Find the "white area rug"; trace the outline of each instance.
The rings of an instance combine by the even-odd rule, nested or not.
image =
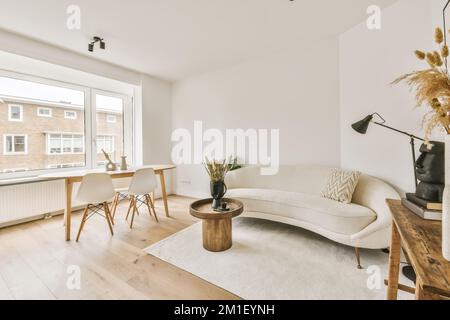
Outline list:
[[[382,282],[387,277],[388,255],[378,250],[362,250],[361,255],[364,270],[358,270],[353,248],[340,245],[302,229],[267,221],[247,218],[238,218],[233,221],[233,247],[228,251],[220,253],[212,253],[203,249],[201,223],[192,226],[146,249],[146,252],[214,284],[244,299],[254,300],[281,299],[295,300],[332,299],[383,300],[386,296],[386,288]],[[369,266],[377,266],[381,272],[378,289],[370,290],[367,285],[369,277],[368,270]],[[399,299],[413,299],[412,295],[399,292]],[[402,278],[402,283],[411,285],[413,284]]]

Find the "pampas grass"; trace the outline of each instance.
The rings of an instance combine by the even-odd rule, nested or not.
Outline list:
[[[444,36],[443,32],[441,28],[436,28],[435,31],[435,41],[437,44],[441,44],[444,40]]]
[[[426,58],[426,54],[423,51],[417,50],[415,52],[416,57],[420,60],[424,60]]]
[[[211,160],[206,156],[204,166],[212,182],[224,181],[226,176],[228,172],[236,170],[242,167],[237,163],[237,158],[233,158],[231,157],[222,161]]]
[[[428,106],[431,110],[423,117],[422,124],[425,130],[425,136],[426,144],[430,145],[430,140],[432,132],[438,129],[442,130],[450,135],[450,81],[447,63],[447,58],[449,55],[449,49],[447,45],[442,45],[444,37],[443,33],[440,28],[436,28],[435,35],[435,41],[439,46],[441,50],[425,53],[424,51],[416,50],[414,55],[420,60],[426,60],[430,67],[429,69],[414,72],[404,75],[393,82],[393,84],[398,84],[404,81],[416,95],[415,96],[417,107]]]
[[[441,53],[442,57],[447,58],[449,55],[449,49],[447,45],[444,45],[441,51]]]

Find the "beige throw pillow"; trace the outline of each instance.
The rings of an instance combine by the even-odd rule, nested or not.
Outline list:
[[[359,181],[361,174],[360,172],[352,171],[354,172],[340,170],[336,169],[330,176],[326,187],[322,193],[322,197],[333,200],[348,204],[351,203],[353,195]]]

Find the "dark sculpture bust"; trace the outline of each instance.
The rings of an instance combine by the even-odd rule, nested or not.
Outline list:
[[[434,145],[430,150],[425,144],[421,146],[420,151],[422,153],[416,162],[416,167],[417,177],[420,182],[416,191],[416,197],[420,198],[429,202],[442,203],[443,191],[445,187],[445,144],[441,142],[434,142],[430,142]]]

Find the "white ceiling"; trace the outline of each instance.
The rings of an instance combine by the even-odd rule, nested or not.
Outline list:
[[[234,64],[277,50],[285,50],[293,46],[308,45],[308,41],[339,34],[367,18],[366,9],[370,4],[377,4],[383,7],[392,4],[395,0],[189,0],[26,0],[0,0],[0,27],[33,38],[138,71],[171,80],[177,80],[196,74]],[[71,31],[66,28],[66,9],[71,3],[81,6],[82,20],[81,30]],[[108,46],[106,51],[97,50],[93,53],[87,52],[87,44],[94,34],[105,38]]]

